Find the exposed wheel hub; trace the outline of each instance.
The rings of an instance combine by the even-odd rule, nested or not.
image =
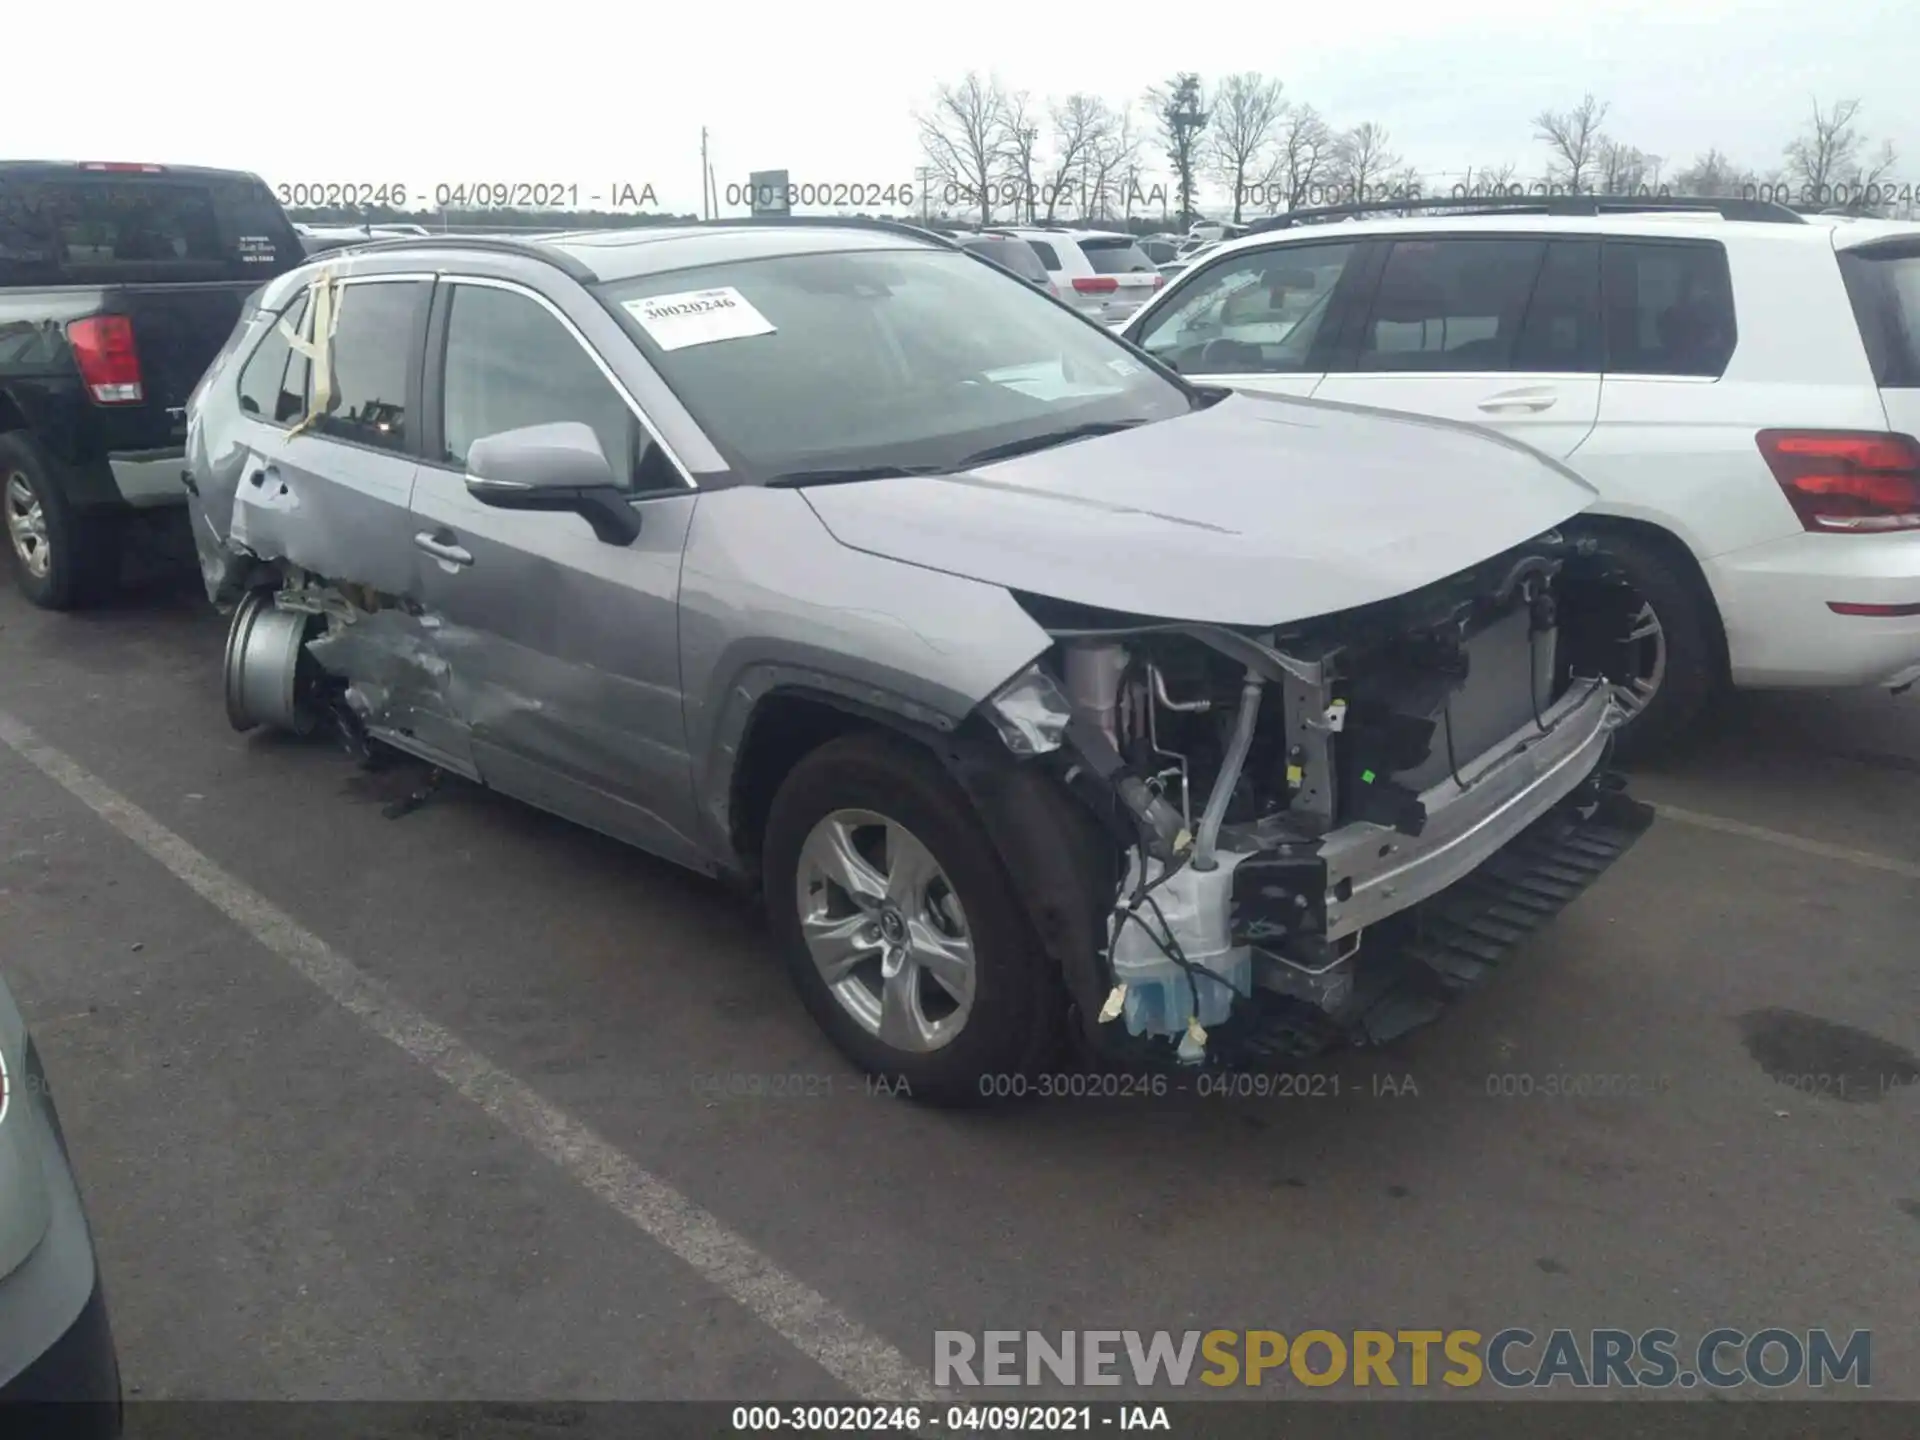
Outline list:
[[[878,926],[881,938],[889,947],[897,947],[905,944],[908,934],[906,922],[898,910],[890,905],[882,908],[878,922]]]

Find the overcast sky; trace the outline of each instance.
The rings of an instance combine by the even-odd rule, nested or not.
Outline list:
[[[1184,68],[1212,79],[1232,70],[1263,70],[1342,127],[1370,120],[1388,128],[1393,149],[1430,176],[1511,161],[1536,174],[1544,162],[1529,119],[1544,107],[1566,109],[1588,90],[1611,103],[1608,132],[1680,166],[1711,145],[1764,172],[1819,99],[1860,98],[1865,133],[1898,147],[1897,179],[1920,180],[1920,7],[1907,0],[1591,0],[1557,11],[1538,0],[1452,0],[1448,3],[1296,5],[1230,0],[1203,7],[1111,0],[1083,8],[919,9],[903,0],[814,0],[808,5],[664,0],[619,7],[497,5],[484,12],[396,0],[320,0],[306,4],[16,4],[5,22],[8,84],[4,150],[15,157],[166,161],[253,169],[272,181],[398,182],[429,193],[435,184],[502,180],[577,183],[583,202],[617,182],[652,186],[664,208],[698,210],[701,125],[722,187],[758,168],[787,168],[794,182],[874,185],[911,182],[920,158],[912,116],[938,84],[976,68],[1041,98],[1088,90],[1119,102]]]

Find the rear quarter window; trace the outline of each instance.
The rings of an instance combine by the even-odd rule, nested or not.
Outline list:
[[[1893,243],[1841,250],[1837,256],[1851,305],[1879,387],[1885,389],[1920,389],[1920,236]]]
[[[303,290],[281,314],[242,368],[239,383],[240,409],[245,413],[277,425],[288,426],[305,417],[309,362],[289,344],[286,332],[301,333],[309,294]]]

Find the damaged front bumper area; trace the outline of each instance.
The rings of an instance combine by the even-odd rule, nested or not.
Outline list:
[[[1104,827],[1095,964],[1063,962],[1089,1042],[1104,1057],[1129,1063],[1241,1066],[1304,1058],[1344,1043],[1380,1044],[1434,1017],[1623,854],[1652,818],[1606,767],[1621,711],[1589,657],[1562,654],[1553,584],[1574,548],[1549,538],[1372,616],[1335,617],[1281,636],[1147,622],[1100,630],[1081,616],[1052,627],[1058,648],[987,701],[983,713],[1024,768],[1045,767]]]

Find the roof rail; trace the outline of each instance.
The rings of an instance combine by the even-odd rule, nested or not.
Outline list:
[[[459,235],[445,232],[372,239],[321,252],[339,258],[353,255],[419,248],[466,249],[516,254],[540,260],[558,267],[571,278],[589,284],[598,278],[590,268],[572,256],[558,250],[537,244],[532,238],[520,239],[496,235]]]
[[[757,215],[741,217],[721,217],[693,223],[708,228],[735,226],[793,226],[835,228],[867,228],[902,235],[952,248],[960,248],[951,237],[933,229],[914,223],[867,216]]]
[[[1595,216],[1603,214],[1660,213],[1714,213],[1727,220],[1796,224],[1805,223],[1804,217],[1785,205],[1767,201],[1734,198],[1650,197],[1569,194],[1534,197],[1415,197],[1299,209],[1264,218],[1247,225],[1245,234],[1262,233],[1308,223],[1428,210],[1487,215]]]

